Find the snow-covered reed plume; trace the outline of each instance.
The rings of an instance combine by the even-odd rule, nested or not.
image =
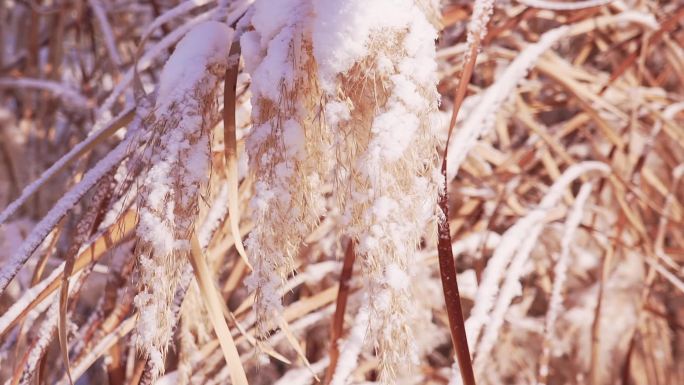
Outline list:
[[[150,164],[139,197],[139,224],[137,230],[139,242],[136,251],[139,263],[141,292],[136,296],[135,304],[140,314],[136,332],[137,345],[149,359],[154,375],[163,373],[166,347],[171,337],[175,323],[172,307],[175,291],[187,262],[190,241],[198,211],[199,195],[209,173],[210,129],[218,119],[217,95],[220,89],[222,76],[226,70],[233,31],[219,22],[205,22],[195,27],[181,40],[162,71],[153,120],[147,132],[149,146],[144,153]]]
[[[253,129],[247,148],[255,178],[255,196],[251,203],[255,225],[247,243],[255,271],[246,282],[256,294],[256,311],[261,333],[267,332],[271,326],[267,321],[281,307],[277,288],[292,266],[292,259],[304,237],[325,211],[321,185],[332,177],[336,187],[336,202],[343,215],[347,234],[357,242],[371,301],[369,319],[385,374],[389,375],[413,353],[410,328],[412,318],[409,282],[411,258],[419,244],[426,224],[434,217],[438,185],[436,142],[430,130],[438,104],[435,52],[436,30],[428,20],[435,11],[437,3],[408,0],[396,1],[329,1],[287,0],[275,7],[267,1],[257,2],[250,16],[253,29],[242,36],[241,44],[247,70],[252,76]]]
[[[391,378],[399,367],[416,358],[411,329],[414,314],[409,286],[412,260],[426,225],[434,217],[438,188],[436,141],[429,131],[439,99],[436,89],[435,41],[437,34],[426,15],[436,5],[415,1],[350,1],[315,1],[316,20],[313,29],[314,50],[326,102],[325,119],[334,136],[334,143],[338,164],[335,174],[337,199],[348,235],[355,239],[370,300],[370,329],[373,334],[384,377]]]
[[[247,151],[255,178],[254,196],[250,203],[255,226],[246,243],[254,272],[245,282],[256,297],[255,308],[260,333],[263,337],[273,325],[269,321],[281,308],[278,287],[293,268],[293,260],[304,238],[318,222],[325,209],[322,185],[331,163],[328,154],[329,142],[320,117],[320,95],[308,23],[312,11],[310,2],[298,0],[280,1],[278,7],[267,1],[257,2],[252,10],[251,23],[255,30],[242,34],[241,45],[246,68],[251,77],[253,131],[247,142]]]

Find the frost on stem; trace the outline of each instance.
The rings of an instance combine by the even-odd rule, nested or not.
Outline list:
[[[586,161],[569,166],[550,188],[541,201],[539,206],[520,219],[506,231],[483,273],[481,282],[475,297],[475,304],[465,325],[469,341],[477,342],[473,347],[476,373],[482,373],[486,368],[487,357],[494,347],[504,321],[504,316],[512,301],[520,291],[520,279],[524,274],[524,267],[544,226],[544,219],[550,210],[555,207],[569,184],[587,172],[598,171],[604,173],[610,172],[610,168],[604,163],[593,161]],[[503,279],[503,283],[500,288],[499,281]]]
[[[479,50],[480,44],[478,42],[485,38],[487,31],[487,25],[493,12],[495,0],[476,0],[473,5],[473,9],[468,28],[466,44],[467,45],[465,62],[469,61],[472,48],[476,43]]]
[[[340,344],[341,348],[339,360],[330,385],[343,385],[347,383],[349,377],[357,365],[358,358],[362,350],[365,341],[370,312],[367,305],[368,298],[364,296],[363,304],[359,310],[354,321],[353,326],[345,340]]]
[[[465,121],[450,141],[447,158],[449,162],[447,180],[452,181],[457,174],[462,164],[471,150],[476,144],[478,138],[491,130],[495,123],[496,113],[511,96],[516,86],[527,74],[530,68],[534,66],[541,55],[551,48],[555,43],[569,32],[570,28],[566,26],[562,26],[544,33],[536,43],[529,45],[523,49],[498,78],[483,94],[479,102],[469,114]]]
[[[326,122],[334,136],[334,145],[338,166],[335,170],[335,190],[347,232],[356,241],[369,296],[370,327],[381,363],[383,380],[391,379],[400,367],[406,367],[407,359],[415,361],[417,357],[411,330],[416,315],[409,285],[412,260],[426,225],[433,217],[439,182],[435,139],[429,129],[439,102],[436,84],[435,40],[437,33],[426,17],[432,8],[419,1],[329,1],[314,2],[316,17],[313,28],[314,51],[326,100],[325,115]]]
[[[561,241],[561,251],[554,269],[554,278],[549,305],[549,309],[546,316],[543,348],[541,361],[539,371],[540,384],[546,384],[548,377],[550,356],[552,343],[556,343],[558,339],[556,335],[556,322],[560,313],[563,311],[563,290],[568,273],[568,269],[570,262],[570,252],[572,243],[577,229],[581,223],[585,206],[590,196],[592,189],[592,184],[588,182],[582,185],[572,208],[567,217]]]
[[[250,290],[255,293],[255,309],[259,334],[264,337],[272,326],[272,316],[282,308],[278,289],[283,279],[293,268],[293,259],[303,239],[317,223],[325,211],[325,201],[322,194],[324,178],[330,168],[329,139],[320,119],[320,95],[311,39],[307,24],[312,12],[310,1],[281,1],[277,7],[267,1],[256,2],[250,16],[253,29],[241,35],[241,46],[247,70],[251,76],[253,131],[247,142],[247,151],[255,181],[255,192],[250,204],[255,226],[246,242],[247,250],[255,271],[245,282]]]
[[[206,22],[196,26],[182,39],[163,68],[153,120],[147,133],[147,147],[143,155],[149,164],[139,196],[139,224],[137,230],[139,241],[136,250],[139,266],[141,292],[135,297],[135,304],[140,314],[136,332],[136,343],[150,361],[155,377],[164,371],[164,357],[175,323],[172,307],[175,292],[186,264],[190,238],[198,212],[198,199],[201,187],[206,183],[210,165],[210,129],[218,119],[217,95],[220,90],[222,76],[226,68],[233,33],[231,29],[219,22]]]

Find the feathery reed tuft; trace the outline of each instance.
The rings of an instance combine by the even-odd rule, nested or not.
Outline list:
[[[149,163],[139,197],[139,224],[136,232],[139,241],[135,251],[138,256],[140,293],[135,297],[135,305],[141,314],[136,329],[136,343],[149,359],[155,377],[163,373],[166,350],[173,333],[176,321],[172,305],[183,269],[187,266],[191,235],[199,212],[198,205],[202,186],[207,183],[210,164],[210,129],[219,116],[217,101],[222,76],[226,69],[232,31],[222,23],[208,22],[194,28],[180,42],[164,67],[154,112],[154,120],[148,129],[149,147],[143,154]]]

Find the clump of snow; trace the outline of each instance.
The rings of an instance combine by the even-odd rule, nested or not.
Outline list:
[[[386,267],[385,275],[387,282],[387,284],[395,290],[407,290],[409,286],[410,282],[410,278],[406,271],[400,267],[396,264],[392,263]]]
[[[302,0],[280,0],[276,2],[266,1],[257,1],[254,5],[254,12],[251,21],[253,27],[258,32],[260,37],[259,42],[262,48],[269,46],[272,42],[277,34],[281,32],[284,27],[292,24],[293,19],[297,19],[297,14],[301,12]]]
[[[197,25],[187,33],[179,43],[162,70],[160,81],[157,103],[157,108],[166,108],[170,103],[186,96],[206,74],[206,67],[214,63],[225,63],[229,55],[233,32],[227,25],[218,22],[208,21]]]
[[[307,2],[300,0],[284,0],[278,2],[276,7],[271,1],[257,1],[251,13],[251,20],[254,30],[246,32],[242,35],[240,41],[246,69],[250,73],[253,80],[251,87],[254,100],[264,97],[277,102],[282,82],[292,83],[296,75],[291,60],[292,41],[299,32],[296,26],[307,12],[309,6]]]
[[[346,72],[362,59],[369,56],[371,33],[391,29],[398,29],[405,28],[416,14],[415,2],[411,0],[378,0],[374,1],[356,0],[343,1],[335,0],[321,0],[314,2],[315,19],[312,32],[315,58],[319,67],[319,76],[323,89],[329,92],[334,92],[337,76]]]
[[[372,207],[372,212],[376,220],[382,221],[389,217],[392,213],[399,209],[396,201],[390,198],[385,196],[380,196],[374,203]],[[381,230],[379,233],[382,234]]]
[[[325,116],[328,124],[332,126],[337,126],[341,122],[348,120],[350,117],[350,111],[349,107],[346,103],[342,102],[331,102],[326,104],[325,109]]]
[[[301,125],[295,120],[289,119],[283,123],[283,140],[288,156],[292,158],[297,158],[305,155],[305,133]]]
[[[374,135],[373,139],[369,146],[370,155],[391,162],[398,160],[403,154],[413,140],[420,123],[419,118],[414,114],[410,112],[402,105],[395,105],[385,112],[375,117],[371,130]]]

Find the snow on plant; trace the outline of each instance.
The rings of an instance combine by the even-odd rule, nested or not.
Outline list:
[[[336,169],[337,192],[347,233],[358,242],[357,252],[361,258],[369,299],[371,329],[385,375],[391,375],[408,359],[417,360],[411,328],[415,314],[410,289],[411,265],[426,225],[433,217],[438,188],[436,143],[430,129],[438,103],[434,41],[437,33],[425,15],[432,6],[412,1],[321,1],[316,3],[317,20],[314,29],[314,48],[327,100],[325,119],[334,133],[339,165]]]
[[[476,145],[478,137],[490,131],[494,124],[495,113],[506,101],[515,87],[526,75],[529,69],[535,64],[539,57],[561,38],[567,34],[570,28],[566,26],[562,26],[543,33],[538,42],[525,47],[507,68],[503,72],[497,81],[484,92],[481,99],[468,116],[463,124],[451,140],[448,155],[449,165],[447,179],[452,180],[458,172],[461,165],[472,148]]]
[[[163,69],[154,113],[155,119],[148,129],[150,146],[143,156],[149,157],[149,168],[141,188],[137,234],[139,241],[136,251],[140,267],[140,280],[141,292],[135,297],[135,304],[141,314],[136,328],[137,344],[148,358],[156,375],[163,373],[166,348],[174,330],[175,318],[171,306],[183,269],[186,265],[190,239],[198,213],[199,195],[209,173],[210,129],[218,119],[217,95],[221,87],[221,80],[227,66],[232,32],[226,25],[216,22],[205,22],[192,29],[179,43]]]
[[[567,276],[567,272],[570,261],[570,251],[574,236],[577,229],[581,223],[584,212],[584,207],[590,195],[592,188],[592,183],[585,183],[581,187],[571,211],[566,221],[561,243],[561,251],[554,269],[554,279],[548,311],[545,323],[544,345],[541,362],[539,370],[540,377],[545,382],[548,377],[550,353],[550,346],[553,341],[557,340],[556,331],[556,321],[563,308],[563,289]]]
[[[358,358],[365,343],[370,314],[368,306],[368,299],[366,295],[363,303],[356,316],[351,329],[349,335],[342,344],[339,361],[335,369],[334,375],[330,385],[343,385],[347,383],[349,377],[356,366]]]
[[[682,164],[680,48],[671,38],[684,12],[675,2],[636,2],[535,0],[451,2],[440,9],[438,0],[215,0],[83,2],[94,18],[92,39],[81,39],[80,16],[66,1],[36,8],[26,2],[0,1],[0,99],[0,308],[0,384],[70,383],[60,353],[68,355],[73,380],[86,384],[107,375],[112,383],[298,384],[363,382],[418,384],[461,381],[450,369],[454,351],[448,348],[454,312],[445,308],[437,262],[444,262],[445,241],[436,253],[434,219],[448,220],[460,295],[478,384],[568,383],[656,380],[676,376],[676,319],[684,288],[681,278]],[[446,196],[437,153],[446,131],[438,116],[437,82],[444,97],[463,105],[446,158],[450,196]],[[226,123],[235,111],[240,178],[233,178],[232,140],[222,156],[219,112],[223,95]],[[233,231],[249,232],[246,244],[251,265],[243,262]],[[471,368],[458,337],[452,339],[464,368]],[[438,195],[452,210],[448,219],[436,209]],[[500,112],[507,100],[515,100],[519,110]],[[168,349],[175,345],[174,359],[164,359]],[[69,291],[57,296],[63,282],[69,282]],[[457,108],[446,102],[440,115]]]
[[[256,3],[251,19],[254,30],[243,34],[241,43],[247,69],[251,73],[254,130],[249,140],[248,150],[256,180],[252,206],[256,226],[247,241],[255,270],[247,283],[256,293],[256,309],[263,334],[272,326],[265,322],[272,313],[279,311],[280,299],[276,294],[281,278],[292,270],[291,262],[303,239],[324,212],[324,201],[319,191],[323,181],[333,177],[338,205],[341,210],[346,231],[358,244],[371,302],[371,327],[377,340],[376,347],[388,375],[406,358],[412,355],[409,267],[426,224],[433,216],[438,186],[435,181],[436,143],[429,129],[438,103],[434,41],[437,33],[424,14],[430,8],[413,1],[283,1],[278,8],[264,1]],[[336,154],[333,165],[327,153]]]
[[[475,298],[475,305],[465,325],[469,340],[475,342],[479,340],[482,329],[486,327],[486,331],[481,342],[473,347],[473,352],[484,357],[481,361],[485,360],[488,352],[492,349],[504,320],[505,311],[510,305],[511,301],[519,292],[520,285],[519,280],[523,273],[525,264],[543,227],[543,220],[548,211],[554,207],[560,199],[568,184],[585,173],[592,171],[598,171],[606,173],[610,170],[606,164],[594,161],[587,161],[569,167],[563,174],[552,186],[542,200],[537,208],[511,226],[502,237],[501,241],[485,270]],[[504,277],[504,285],[499,288],[499,282]]]
[[[256,2],[251,15],[253,30],[242,34],[241,45],[246,68],[252,78],[252,113],[253,129],[247,143],[250,165],[255,177],[255,189],[251,204],[255,226],[246,243],[254,270],[245,283],[256,295],[255,307],[260,334],[264,336],[273,325],[268,321],[280,312],[280,296],[277,292],[282,280],[293,270],[293,260],[303,240],[324,213],[323,184],[330,165],[328,138],[320,117],[320,96],[310,35],[306,25],[312,11],[309,1],[282,1],[277,8],[266,1]]]

